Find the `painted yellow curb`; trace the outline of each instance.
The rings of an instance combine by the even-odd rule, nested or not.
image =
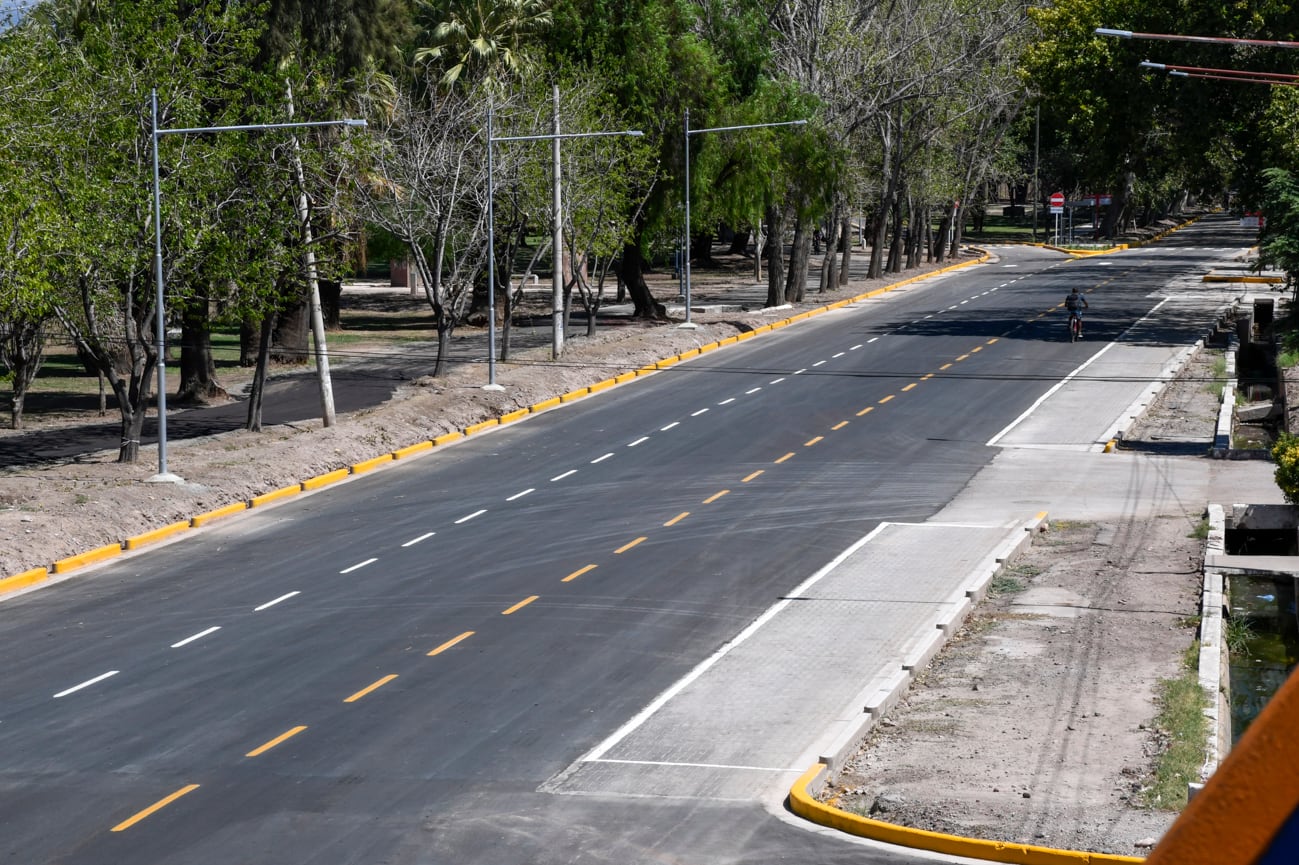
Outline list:
[[[699,347],[698,351],[702,354],[711,351],[716,350],[719,346],[718,342],[714,341]]]
[[[464,429],[464,435],[470,436],[484,431],[488,429],[499,425],[499,420],[494,418],[487,421],[471,425]]]
[[[679,353],[678,357],[682,360],[697,356],[702,353],[700,348],[695,348]]]
[[[736,335],[736,340],[741,341],[752,338],[756,335],[755,331],[749,330],[751,331],[744,331]]]
[[[393,455],[389,453],[371,459],[356,463],[351,466],[351,470],[353,474],[359,474],[370,471],[379,467],[384,464],[393,461]]]
[[[636,370],[637,376],[650,374],[657,371],[656,365],[652,364],[641,367]]]
[[[48,573],[47,568],[39,567],[0,580],[0,595],[9,592],[46,580]]]
[[[680,362],[680,355],[675,355],[658,361],[653,365],[657,369],[664,369],[674,365]]]
[[[435,446],[431,440],[427,440],[396,450],[392,452],[393,458],[397,460],[408,458],[432,449]]]
[[[1103,451],[1105,453],[1112,453],[1116,449],[1117,443],[1117,439],[1110,439],[1105,445]]]
[[[53,563],[53,573],[60,574],[120,555],[122,551],[121,543],[113,543],[83,553],[58,560]]]
[[[211,521],[242,512],[247,509],[247,502],[238,502],[191,518],[190,523],[192,527],[200,527]]]
[[[1253,284],[1280,284],[1284,282],[1284,278],[1278,277],[1252,276],[1236,276],[1207,274],[1203,278],[1204,282],[1240,283]]]
[[[331,472],[316,476],[301,482],[301,486],[304,491],[316,489],[342,480],[350,475],[350,468],[343,468]]]
[[[530,409],[525,408],[503,414],[500,418],[500,424],[512,423],[527,416],[531,413]]]
[[[301,483],[285,487],[262,494],[249,500],[249,507],[253,508],[262,506],[278,500],[290,497],[302,493],[302,488]]]
[[[613,387],[616,383],[614,379],[606,379],[590,385],[588,389],[590,393],[594,393]]]
[[[963,837],[900,826],[849,813],[817,801],[808,791],[808,787],[827,767],[819,762],[800,777],[790,791],[789,802],[792,812],[811,822],[857,836],[906,847],[944,854],[1019,865],[1113,865],[1144,862],[1142,858],[1057,849]]]
[[[615,383],[620,384],[636,378],[638,374],[634,371],[630,371],[614,377]]]
[[[145,545],[158,542],[189,528],[191,523],[187,520],[170,524],[166,526],[139,534],[129,538],[124,542],[125,550],[136,550]]]
[[[568,403],[576,401],[589,395],[589,388],[581,388],[564,394],[559,397],[560,403]]]
[[[558,397],[554,397],[538,402],[531,406],[531,411],[535,413],[543,411],[557,406],[561,404],[561,399]]]

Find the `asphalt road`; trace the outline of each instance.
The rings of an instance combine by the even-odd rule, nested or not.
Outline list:
[[[884,520],[921,520],[941,509],[992,456],[987,443],[1099,345],[1124,333],[1158,303],[1151,292],[1249,243],[1221,221],[1195,226],[1152,248],[1066,264],[1058,254],[1012,247],[995,261],[718,351],[614,391],[211,529],[2,604],[0,636],[9,653],[0,691],[0,854],[13,863],[579,863],[902,862],[903,853],[853,845],[774,817],[763,801],[539,793],[659,694],[819,567]],[[1061,300],[1074,284],[1092,299],[1084,344],[1067,343]],[[1139,339],[1192,342],[1209,323],[1174,319],[1136,332]]]

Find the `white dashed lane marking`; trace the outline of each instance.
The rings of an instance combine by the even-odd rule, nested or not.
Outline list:
[[[112,670],[53,695],[53,698],[57,699],[71,694],[98,683],[121,672],[117,670]]]
[[[173,649],[182,647],[220,630],[220,626],[213,626],[171,645]]]
[[[254,608],[255,612],[263,611],[292,598],[300,594],[300,591],[295,590],[280,596],[272,600]]]

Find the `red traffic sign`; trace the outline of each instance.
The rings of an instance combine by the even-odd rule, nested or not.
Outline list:
[[[1050,197],[1050,206],[1055,207],[1063,207],[1065,203],[1065,195],[1061,192],[1055,192]]]

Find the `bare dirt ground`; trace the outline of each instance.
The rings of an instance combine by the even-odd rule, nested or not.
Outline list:
[[[1204,542],[1197,537],[1201,513],[1184,511],[1146,520],[1098,523],[1072,522],[1063,513],[996,582],[991,593],[824,794],[844,808],[898,824],[953,834],[1075,850],[1143,856],[1177,815],[1146,802],[1155,757],[1165,746],[1164,732],[1154,727],[1156,682],[1177,676],[1196,631]],[[1218,349],[1200,350],[1125,437],[1135,450],[1196,442],[1200,459],[1211,442],[1218,401],[1208,386]]]
[[[865,748],[840,785],[841,803],[908,825],[1061,847],[1132,852],[1135,842],[1157,837],[1172,817],[1135,804],[1161,739],[1150,727],[1154,681],[1172,674],[1195,633],[1180,621],[1195,612],[1201,542],[1188,537],[1200,514],[1185,513],[1133,524],[1091,525],[1056,522],[1016,567],[1023,591],[1005,591],[987,601]],[[328,430],[315,421],[172,443],[169,466],[186,480],[179,486],[143,483],[156,469],[156,450],[146,447],[138,465],[118,465],[115,451],[91,454],[65,463],[24,468],[0,467],[0,576],[17,573],[448,432],[797,311],[760,312],[760,301],[746,311],[694,313],[699,330],[632,322],[602,326],[594,339],[572,338],[563,364],[551,363],[547,347],[527,349],[497,368],[504,393],[484,392],[485,371],[480,364],[457,364],[444,379],[411,376],[387,404],[343,416]],[[1206,416],[1210,430],[1217,403],[1200,382],[1190,378],[1172,385],[1142,421],[1146,440],[1156,440],[1163,428],[1193,437]],[[729,272],[696,273],[696,300],[718,303],[732,295],[753,298],[754,289],[737,261]],[[27,418],[32,430],[103,421],[77,413],[55,411]],[[807,307],[869,291],[897,278],[873,283],[855,278],[845,290],[808,296]],[[659,275],[655,296],[668,301],[676,294],[669,275]],[[347,348],[358,355],[394,349],[356,342]],[[407,343],[395,351],[427,355],[427,348]],[[237,394],[241,375],[234,372],[224,384]],[[461,339],[482,339],[482,333],[462,328]]]

